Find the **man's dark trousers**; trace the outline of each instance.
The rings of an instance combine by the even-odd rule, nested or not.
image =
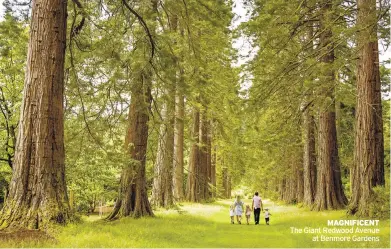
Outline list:
[[[254,214],[255,224],[259,224],[260,214],[261,209],[259,208],[254,208]]]

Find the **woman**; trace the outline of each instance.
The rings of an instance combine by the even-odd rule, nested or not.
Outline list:
[[[234,201],[235,212],[237,219],[237,221],[240,225],[241,223],[242,214],[244,207],[244,203],[240,200],[240,196],[237,196],[235,202]]]

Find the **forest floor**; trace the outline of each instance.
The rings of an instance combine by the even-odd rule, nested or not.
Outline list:
[[[242,220],[242,224],[230,224],[229,210],[230,200],[222,200],[209,204],[196,204],[184,203],[180,205],[178,210],[161,210],[155,211],[156,217],[139,219],[125,218],[111,222],[104,221],[97,215],[83,217],[84,222],[77,224],[70,224],[53,235],[55,239],[34,239],[30,237],[24,240],[14,236],[0,236],[0,247],[96,247],[169,247],[173,248],[186,247],[237,247],[265,247],[316,248],[327,247],[390,248],[390,220],[381,220],[378,227],[381,233],[374,234],[316,234],[304,233],[304,227],[319,228],[334,228],[327,226],[327,220],[354,219],[346,216],[344,210],[338,211],[312,212],[308,210],[294,206],[285,206],[266,201],[263,207],[271,209],[270,225],[266,226],[263,214],[261,214],[261,224],[255,227],[252,214],[250,225],[246,224],[245,219]],[[379,238],[379,242],[364,242],[352,241],[348,242],[318,241],[311,241],[318,235],[321,240],[321,235],[329,237],[334,236],[345,236],[352,238],[371,236]],[[291,233],[291,227],[303,229],[303,233]],[[250,200],[245,200],[245,204],[251,204]]]

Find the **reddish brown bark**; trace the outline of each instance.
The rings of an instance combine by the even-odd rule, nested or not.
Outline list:
[[[125,216],[132,216],[136,218],[143,216],[154,216],[148,198],[147,192],[145,168],[148,133],[148,123],[151,104],[151,91],[150,87],[151,81],[149,73],[141,72],[139,77],[139,81],[133,86],[132,97],[128,118],[128,127],[125,142],[125,147],[130,156],[130,161],[128,166],[124,168],[121,174],[120,184],[118,197],[112,213],[106,218],[110,220]]]
[[[0,227],[45,229],[52,223],[65,224],[69,216],[69,206],[65,179],[64,150],[63,100],[64,78],[64,64],[66,40],[66,27],[67,1],[55,0],[50,1],[44,0],[33,0],[32,5],[32,12],[25,84],[23,94],[23,101],[21,109],[19,128],[12,179],[10,185],[9,195],[0,216]]]
[[[199,145],[198,147],[199,139],[199,130],[200,118],[200,114],[198,109],[194,109],[193,114],[193,127],[192,132],[193,142],[190,153],[190,157],[189,161],[188,172],[187,189],[186,198],[188,201],[197,202],[200,200],[198,195],[199,183],[197,179],[199,172]]]
[[[161,125],[159,134],[158,149],[157,155],[156,162],[154,166],[154,177],[152,195],[152,205],[160,207],[169,207],[174,204],[173,193],[173,181],[172,183],[173,175],[173,167],[174,159],[173,161],[174,149],[174,132],[173,128],[174,118],[174,103],[165,103],[162,112],[163,122]],[[175,95],[171,96],[175,98]]]
[[[354,165],[351,172],[352,198],[349,205],[349,213],[361,216],[369,216],[369,206],[373,192],[372,187],[379,185],[384,185],[384,155],[383,132],[382,114],[380,84],[379,59],[377,32],[376,0],[358,0],[358,16],[357,25],[360,30],[358,39],[359,57],[357,76],[357,94],[355,142],[355,158]]]
[[[199,130],[200,138],[199,159],[199,173],[197,179],[199,182],[199,196],[200,200],[204,200],[208,199],[209,195],[208,184],[208,158],[207,151],[208,151],[207,147],[208,127],[208,123],[206,115],[206,111],[204,111],[201,116],[200,125],[200,132]]]
[[[212,198],[218,197],[217,196],[217,188],[216,173],[217,155],[217,147],[216,144],[213,148],[211,158],[211,183],[213,188],[212,191]]]
[[[306,206],[311,206],[314,202],[316,190],[316,161],[315,152],[316,154],[315,147],[315,123],[313,115],[312,116],[311,111],[308,107],[304,113],[303,117],[304,121],[304,151],[303,176],[304,192],[303,201]]]
[[[335,72],[333,68],[334,58],[333,35],[331,28],[331,14],[333,10],[333,4],[332,0],[324,0],[321,9],[321,16],[320,29],[324,31],[320,35],[320,48],[322,52],[320,60],[324,65],[325,69],[322,76],[324,88],[322,90],[322,95],[324,99],[324,104],[320,107],[319,116],[319,127],[318,131],[319,135],[318,144],[318,164],[317,187],[315,201],[313,209],[319,210],[343,208],[346,204],[347,200],[342,188],[341,175],[338,154],[335,113],[334,89],[335,81]]]
[[[175,200],[184,200],[184,156],[183,152],[184,146],[184,98],[182,92],[179,90],[177,90],[175,112],[175,122],[174,145],[174,160],[173,164],[174,164],[173,186],[174,196]]]

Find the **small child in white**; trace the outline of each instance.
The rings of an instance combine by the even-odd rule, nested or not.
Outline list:
[[[265,212],[265,220],[267,225],[269,225],[269,218],[271,214],[270,213],[268,209],[266,207]]]
[[[234,218],[235,214],[234,207],[232,204],[230,207],[230,212],[231,224],[234,224]]]
[[[246,205],[246,211],[245,215],[246,215],[247,224],[249,225],[249,222],[251,214],[251,209],[249,205]]]

